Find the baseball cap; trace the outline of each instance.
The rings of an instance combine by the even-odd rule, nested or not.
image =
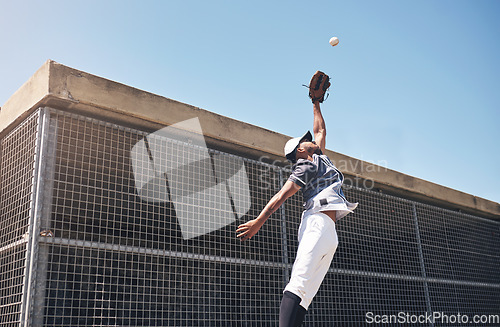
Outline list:
[[[285,145],[284,150],[285,157],[291,162],[294,163],[296,162],[296,150],[299,145],[302,141],[312,141],[312,135],[310,131],[307,131],[302,137],[298,137],[290,139]]]

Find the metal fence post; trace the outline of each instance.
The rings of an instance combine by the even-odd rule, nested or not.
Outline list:
[[[36,140],[35,162],[34,166],[32,192],[32,203],[31,207],[28,233],[29,239],[27,243],[26,263],[20,326],[33,326],[33,302],[37,288],[37,273],[42,276],[46,272],[38,271],[38,265],[39,245],[41,218],[47,211],[45,202],[50,199],[50,195],[46,193],[47,189],[46,181],[48,168],[53,170],[53,167],[47,167],[47,153],[51,146],[48,141],[49,136],[50,116],[48,108],[39,108],[37,133]]]
[[[424,260],[421,240],[417,213],[416,208],[416,204],[412,202],[413,218],[414,218],[416,237],[420,263],[421,269],[421,273],[423,278],[424,288],[426,303],[426,309],[429,314],[433,313],[431,310],[430,298],[426,273]],[[431,321],[431,327],[435,326]]]

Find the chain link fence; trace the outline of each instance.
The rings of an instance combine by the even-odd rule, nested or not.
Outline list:
[[[48,108],[40,108],[1,140],[0,299],[1,326],[277,326],[282,291],[289,277],[297,246],[297,231],[302,209],[301,194],[295,195],[269,219],[252,241],[240,242],[236,237],[236,226],[255,217],[288,177],[288,169],[207,148],[197,121],[150,133]],[[404,313],[415,316],[437,311],[450,315],[499,315],[500,308],[500,223],[356,187],[345,187],[349,201],[361,203],[356,211],[337,223],[339,246],[328,274],[306,317],[305,326],[361,326],[374,324],[374,319]],[[498,320],[480,326],[500,326]],[[427,321],[419,326],[438,325]]]

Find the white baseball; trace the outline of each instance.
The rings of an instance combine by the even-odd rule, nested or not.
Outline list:
[[[329,42],[332,46],[336,46],[339,42],[338,38],[336,37],[332,37],[329,41]]]

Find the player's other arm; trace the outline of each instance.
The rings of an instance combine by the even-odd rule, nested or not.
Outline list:
[[[314,116],[313,127],[314,139],[317,145],[319,146],[323,153],[325,152],[326,144],[326,127],[324,119],[321,112],[320,105],[319,101],[315,101],[314,103],[313,101],[313,110]]]
[[[238,233],[237,236],[242,241],[250,239],[258,232],[265,222],[285,201],[287,199],[297,192],[300,188],[300,186],[291,181],[287,181],[279,192],[274,195],[267,204],[256,219],[251,220],[243,224],[239,225],[236,231]]]

